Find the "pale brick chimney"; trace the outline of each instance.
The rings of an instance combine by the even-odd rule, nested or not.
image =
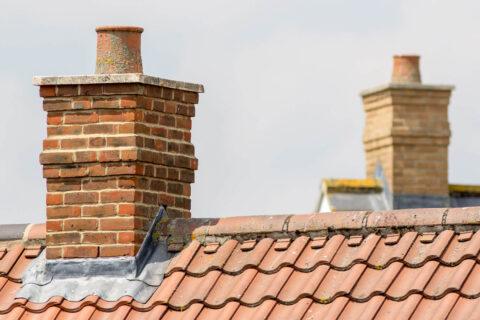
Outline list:
[[[80,76],[36,77],[33,82],[40,86],[40,96],[44,98],[43,107],[47,114],[47,134],[40,159],[47,184],[47,258],[74,258],[85,257],[135,255],[142,242],[150,222],[162,204],[168,206],[168,214],[172,217],[190,217],[190,186],[194,181],[194,171],[198,168],[191,139],[191,127],[199,92],[203,92],[203,86],[152,77],[143,74],[140,49],[142,28],[134,27],[114,26],[97,28],[97,50],[96,75]]]
[[[374,177],[382,169],[384,178],[387,182],[394,208],[429,206],[430,207],[440,207],[449,205],[448,181],[448,148],[450,137],[450,131],[448,119],[448,105],[453,86],[435,85],[422,85],[419,64],[419,55],[394,56],[392,79],[390,84],[362,92],[363,103],[366,116],[363,141],[366,157],[366,169],[368,177]]]

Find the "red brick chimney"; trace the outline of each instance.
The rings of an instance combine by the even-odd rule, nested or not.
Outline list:
[[[78,76],[34,77],[34,84],[39,85],[44,109],[47,113],[47,134],[40,159],[47,184],[47,259],[134,255],[142,242],[151,220],[161,205],[166,205],[170,217],[190,217],[190,186],[194,181],[194,171],[198,168],[191,139],[191,127],[199,92],[203,92],[203,86],[152,77],[143,74],[140,50],[140,39],[143,29],[136,27],[98,27],[96,75]]]

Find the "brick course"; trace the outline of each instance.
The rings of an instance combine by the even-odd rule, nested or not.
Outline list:
[[[40,95],[44,98],[43,107],[47,114],[47,136],[43,143],[43,150],[40,159],[47,184],[47,258],[67,258],[105,256],[134,255],[139,248],[150,222],[160,205],[168,206],[170,215],[174,217],[190,217],[190,184],[194,182],[194,173],[198,165],[191,139],[192,118],[195,114],[195,105],[198,101],[198,93],[144,84],[121,83],[117,84],[40,85]]]

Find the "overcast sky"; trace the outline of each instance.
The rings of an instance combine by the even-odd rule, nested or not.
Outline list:
[[[364,177],[364,155],[361,141],[364,117],[358,92],[389,81],[392,54],[416,53],[421,55],[421,67],[424,83],[456,85],[450,107],[450,118],[453,134],[450,150],[450,182],[480,184],[480,139],[480,5],[473,1],[281,1],[224,1],[124,1],[116,0],[50,1],[2,0],[0,6],[0,81],[1,105],[0,128],[0,223],[41,222],[45,220],[44,202],[45,186],[38,159],[47,125],[37,89],[30,83],[33,75],[93,74],[95,61],[95,26],[114,24],[138,25],[145,28],[142,43],[144,72],[149,75],[204,84],[205,92],[201,97],[193,123],[193,140],[200,163],[192,193],[193,217],[278,213],[298,213],[312,211],[318,198],[321,177]]]

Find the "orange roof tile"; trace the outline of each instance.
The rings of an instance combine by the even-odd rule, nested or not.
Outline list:
[[[140,303],[127,296],[117,301],[105,301],[92,295],[76,303],[55,296],[42,305],[14,297],[21,285],[21,275],[33,259],[33,251],[20,241],[10,244],[0,262],[0,318],[31,319],[223,319],[427,319],[445,318],[464,319],[475,317],[480,309],[480,208],[460,209],[428,209],[378,213],[359,212],[294,216],[228,218],[217,220],[215,225],[190,228],[195,237],[170,263],[163,281],[147,303]]]

